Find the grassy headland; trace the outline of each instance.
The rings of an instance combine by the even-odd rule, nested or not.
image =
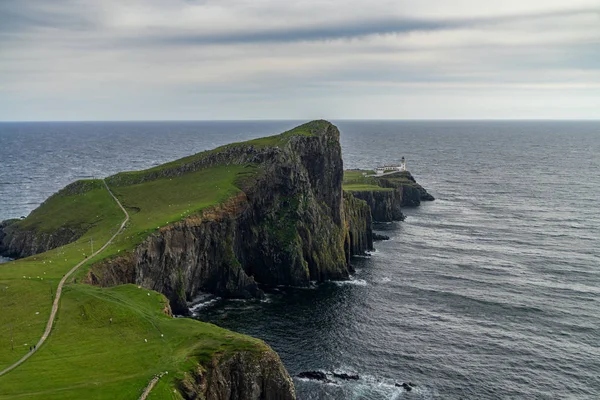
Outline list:
[[[254,164],[236,165],[202,165],[197,163],[208,156],[242,146],[264,147],[285,145],[293,136],[312,136],[314,130],[322,128],[326,122],[315,121],[279,135],[225,146],[146,170],[121,173],[107,179],[108,185],[130,214],[130,222],[106,250],[82,267],[74,280],[64,289],[57,320],[51,335],[42,348],[22,365],[0,378],[0,398],[78,399],[85,398],[137,398],[154,373],[169,371],[152,392],[151,398],[181,398],[173,389],[174,381],[197,363],[207,362],[214,354],[240,350],[262,351],[267,347],[260,341],[193,320],[169,318],[163,311],[167,300],[158,293],[128,285],[111,288],[99,288],[76,283],[91,264],[132,250],[147,237],[166,225],[200,213],[207,208],[221,203],[240,192],[240,185],[260,172],[260,167]],[[91,252],[92,240],[97,249],[118,230],[124,216],[100,180],[77,181],[50,198],[24,220],[16,222],[20,228],[48,233],[67,227],[81,232],[79,239],[72,243],[34,256],[0,265],[0,371],[20,359],[40,337],[48,319],[56,287],[62,276]],[[163,174],[175,170],[182,172],[174,174]]]
[[[407,186],[417,186],[415,182],[409,179],[409,172],[399,172],[382,177],[372,176],[366,176],[363,174],[370,175],[375,175],[375,172],[371,170],[344,170],[343,189],[346,191],[352,192],[365,191],[393,191],[395,187],[402,185]],[[392,184],[393,187],[386,187],[382,186],[382,179]]]

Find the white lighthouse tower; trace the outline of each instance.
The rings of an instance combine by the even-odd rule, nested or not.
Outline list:
[[[404,155],[401,160],[400,171],[404,171],[408,170],[406,168],[406,161]]]

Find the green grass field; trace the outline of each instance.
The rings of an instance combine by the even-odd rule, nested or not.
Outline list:
[[[353,191],[391,191],[395,189],[391,188],[387,188],[380,186],[380,179],[384,179],[396,185],[402,185],[415,186],[414,182],[407,178],[406,173],[400,172],[396,174],[388,175],[382,178],[370,176],[364,176],[363,174],[371,175],[376,172],[369,170],[344,170],[343,186],[343,190],[352,192]]]
[[[392,191],[395,189],[391,188],[385,188],[380,186],[369,184],[352,183],[350,184],[344,184],[343,186],[343,190],[351,192],[354,191]]]
[[[15,362],[29,351],[29,346],[37,343],[43,332],[49,315],[57,285],[64,274],[91,252],[91,238],[96,244],[96,249],[108,240],[117,230],[124,217],[121,211],[101,182],[97,181],[89,191],[72,195],[60,194],[54,196],[39,209],[32,213],[32,222],[27,219],[23,221],[31,226],[45,221],[50,224],[57,224],[59,219],[71,211],[71,215],[85,215],[81,220],[91,224],[86,234],[74,243],[31,257],[0,265],[0,303],[2,307],[0,314],[0,370]],[[12,351],[11,335],[13,339],[14,349]]]
[[[179,399],[179,395],[173,391],[174,380],[180,378],[198,362],[207,361],[216,352],[225,354],[235,350],[262,351],[268,348],[261,341],[225,330],[214,325],[183,318],[171,318],[162,311],[167,303],[166,298],[158,293],[131,285],[125,285],[112,288],[100,288],[79,284],[72,284],[65,288],[57,321],[50,339],[32,358],[5,376],[0,377],[0,399],[28,398],[27,399],[137,399],[154,374],[168,371],[152,393],[154,399]]]
[[[162,295],[132,286],[107,289],[72,283],[65,287],[56,323],[51,336],[39,350],[22,365],[0,378],[0,398],[78,399],[85,398],[137,398],[154,373],[169,370],[170,374],[163,377],[152,393],[151,398],[179,398],[173,391],[174,380],[198,361],[207,361],[216,351],[226,352],[230,349],[264,349],[262,342],[193,320],[169,318],[162,313],[166,300]],[[98,249],[114,234],[124,219],[124,215],[101,181],[85,181],[70,186],[50,198],[26,219],[18,222],[23,228],[50,231],[66,224],[87,231],[77,242],[35,256],[0,265],[0,370],[14,363],[29,351],[29,347],[38,341],[45,328],[58,282],[64,274],[91,252],[91,238]],[[258,173],[255,165],[235,165],[204,168],[177,177],[157,179],[127,186],[115,186],[111,188],[130,214],[130,221],[125,229],[106,250],[82,267],[75,275],[75,282],[93,262],[129,251],[161,227],[199,213],[206,208],[220,203],[239,192],[238,183]]]
[[[344,170],[343,185],[343,190],[348,191],[391,191],[394,189],[388,188],[384,188],[379,186],[377,178],[363,175],[365,173],[368,175],[374,174],[374,171],[368,170]]]
[[[236,182],[245,177],[252,176],[256,173],[256,167],[249,165],[231,165],[211,167],[188,173],[178,177],[157,179],[129,186],[110,186],[113,192],[130,214],[130,222],[124,230],[103,253],[83,266],[75,276],[80,277],[86,273],[90,265],[108,257],[120,255],[132,250],[146,238],[168,224],[182,220],[191,215],[199,214],[206,208],[220,203],[240,192]]]

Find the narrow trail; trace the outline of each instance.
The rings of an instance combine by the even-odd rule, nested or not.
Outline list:
[[[0,372],[0,376],[4,375],[17,367],[23,363],[37,351],[50,335],[56,316],[58,309],[63,287],[68,278],[81,266],[92,258],[99,254],[109,246],[116,237],[118,235],[122,232],[129,219],[129,214],[109,188],[105,181],[102,180],[107,190],[126,216],[119,229],[102,247],[79,263],[63,276],[58,285],[52,307],[50,316],[43,334],[33,350],[28,353],[15,363],[1,371]]]
[[[165,373],[166,372],[162,372],[154,377],[153,378],[148,384],[141,395],[138,400],[146,400],[151,391],[158,381]]]

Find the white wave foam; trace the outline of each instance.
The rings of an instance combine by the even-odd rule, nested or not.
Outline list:
[[[195,315],[202,309],[214,304],[222,298],[216,297],[210,294],[202,293],[197,296],[188,304],[188,308],[191,314]]]
[[[368,284],[366,280],[362,279],[350,279],[352,280],[342,281],[334,281],[335,284],[339,286],[348,285],[367,286]]]

